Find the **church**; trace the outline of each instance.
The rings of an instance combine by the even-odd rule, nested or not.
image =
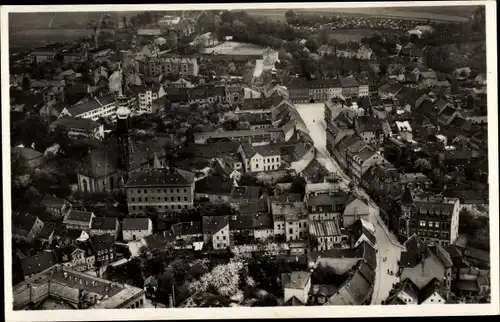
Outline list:
[[[107,192],[123,187],[130,176],[135,172],[152,167],[156,156],[161,164],[165,165],[165,153],[164,146],[169,139],[162,137],[154,138],[144,141],[135,141],[132,135],[131,117],[130,119],[131,110],[128,107],[128,100],[123,94],[122,86],[117,98],[116,123],[116,139],[108,146],[91,150],[77,171],[78,190],[85,192]]]

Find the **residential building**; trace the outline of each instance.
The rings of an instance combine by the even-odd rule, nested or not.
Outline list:
[[[13,305],[15,310],[25,310],[34,305],[38,305],[42,308],[52,309],[56,301],[59,308],[62,304],[66,310],[83,309],[109,309],[132,308],[140,308],[144,306],[146,301],[144,289],[135,287],[125,284],[119,284],[87,274],[75,271],[53,262],[52,264],[46,265],[44,269],[39,271],[21,283],[14,286],[14,292]]]
[[[341,286],[339,290],[332,296],[331,296],[326,305],[339,305],[343,306],[350,305],[365,305],[369,304],[373,291],[373,287],[365,276],[361,270],[356,270],[353,275],[348,278]]]
[[[25,161],[28,168],[34,169],[40,167],[45,161],[43,157],[43,153],[33,149],[24,147],[15,147],[11,149],[14,153],[18,153],[21,157]]]
[[[338,80],[335,79],[331,80],[313,80],[308,83],[310,102],[316,102],[327,101],[334,97],[340,97],[342,94],[342,88],[341,84]]]
[[[313,268],[320,267],[327,267],[332,269],[338,275],[342,275],[348,272],[361,262],[368,265],[371,270],[375,270],[377,266],[377,260],[376,249],[367,242],[362,242],[357,248],[353,249],[346,248],[342,249],[332,249],[325,251],[313,251],[308,254],[309,267]]]
[[[350,234],[351,240],[351,248],[356,248],[360,245],[365,242],[375,249],[377,248],[377,243],[375,235],[375,226],[370,222],[364,219],[358,219],[355,223],[349,226],[348,230]]]
[[[283,287],[284,295],[284,301],[285,303],[294,298],[304,305],[308,302],[308,298],[311,285],[311,273],[302,271],[294,271],[294,272],[282,274],[281,278]]]
[[[240,155],[243,162],[243,168],[245,172],[257,172],[272,171],[280,169],[283,163],[281,156],[281,145],[277,144],[273,144],[258,146],[253,146],[249,144],[242,144],[239,148]]]
[[[318,245],[312,249],[314,250],[321,251],[325,251],[340,246],[342,242],[342,233],[337,220],[324,220],[320,221],[309,221],[309,232],[310,240],[315,240],[314,244]]]
[[[117,239],[119,234],[119,228],[120,226],[117,218],[111,217],[95,217],[92,222],[90,232],[90,236],[103,235],[110,235]]]
[[[400,220],[400,237],[407,238],[415,234],[427,242],[433,242],[443,246],[447,246],[454,243],[458,236],[458,229],[460,202],[458,198],[447,198],[442,196],[421,192],[414,190],[413,192],[407,187],[405,190],[401,203],[402,214]]]
[[[205,85],[199,86],[191,88],[187,88],[188,100],[189,104],[193,104],[197,103],[203,106],[207,104],[215,103],[219,103],[226,102],[227,100],[225,87],[222,86]]]
[[[408,121],[404,121],[402,122],[396,121],[395,124],[398,130],[398,134],[400,135],[403,140],[408,141],[412,141],[413,139],[413,135],[411,126],[409,122]]]
[[[293,240],[306,238],[308,233],[307,211],[303,202],[299,201],[269,199],[269,210],[273,217],[274,229],[274,236],[278,236],[286,240]]]
[[[345,208],[345,204],[349,197],[348,193],[341,191],[308,196],[305,202],[307,207],[308,216],[309,220],[315,221],[330,220],[334,220],[338,223],[340,227],[344,227],[343,222],[342,214]]]
[[[128,90],[133,96],[137,96],[137,101],[136,112],[139,114],[152,114],[154,110],[153,107],[153,101],[154,101],[166,95],[166,92],[162,85],[156,84],[151,86],[139,85],[129,86]]]
[[[394,294],[387,299],[385,303],[392,304],[418,305],[419,299],[420,288],[413,283],[410,278],[408,278],[398,285],[396,289],[394,289]]]
[[[99,97],[93,97],[85,101],[74,106],[69,108],[65,108],[61,111],[60,116],[67,116],[75,118],[79,118],[90,119],[93,121],[97,121],[101,118],[108,118],[113,121],[116,119],[115,112],[116,114],[116,107],[115,96],[112,94]]]
[[[90,212],[74,210],[70,210],[64,218],[63,223],[67,229],[77,229],[81,230],[88,231],[91,227],[92,222],[95,217],[94,213]]]
[[[402,252],[400,257],[398,275],[403,281],[409,278],[418,288],[422,289],[432,281],[436,279],[444,285],[449,292],[451,285],[453,263],[449,254],[444,248],[437,243],[428,244],[418,236],[414,235],[405,242],[406,251]]]
[[[360,116],[355,119],[355,131],[365,143],[373,146],[377,146],[382,142],[383,138],[382,124],[378,118],[370,116]]]
[[[270,129],[257,129],[253,130],[239,130],[233,131],[211,132],[203,132],[195,134],[195,143],[200,144],[204,144],[217,142],[230,140],[233,141],[246,142],[251,143],[254,145],[262,145],[269,144],[272,140],[272,134]]]
[[[234,185],[231,190],[230,200],[230,204],[234,209],[239,210],[239,206],[244,203],[255,202],[260,201],[262,194],[261,187],[257,186],[242,186]]]
[[[95,259],[96,263],[100,266],[104,266],[116,260],[115,236],[108,234],[103,234],[99,235],[91,236],[89,241],[93,251],[95,255]]]
[[[145,214],[151,212],[157,212],[161,213],[172,212],[177,212],[183,209],[190,209],[193,207],[195,186],[193,173],[175,168],[160,167],[158,163],[154,168],[140,170],[134,173],[125,185],[129,214]]]
[[[418,301],[420,305],[427,304],[446,304],[446,296],[447,298],[446,291],[441,286],[442,282],[436,279],[433,279],[425,286],[420,290],[419,294]]]
[[[302,79],[293,79],[291,82],[286,85],[286,87],[289,92],[289,97],[291,101],[292,102],[296,104],[299,103],[310,103],[309,89],[309,85],[307,80]]]
[[[27,213],[23,214],[17,214],[13,215],[12,220],[12,231],[13,237],[28,241],[31,241],[36,238],[38,234],[43,230],[44,224],[38,217]]]
[[[64,216],[71,207],[71,205],[64,199],[59,198],[52,195],[46,194],[40,203],[41,206],[45,207],[46,210],[54,216],[59,218]]]
[[[203,232],[203,239],[206,244],[211,244],[214,250],[224,250],[230,247],[230,236],[229,221],[226,216],[204,216],[202,224]]]
[[[72,139],[99,139],[99,140],[104,138],[104,125],[100,123],[96,122],[91,119],[81,118],[73,118],[64,116],[58,119],[50,124],[50,128],[53,130],[57,128],[61,128],[67,131],[68,136]]]
[[[359,198],[351,194],[347,199],[345,203],[341,221],[343,227],[348,227],[352,225],[357,221],[361,219],[361,220],[368,221],[369,219],[370,207],[366,201]]]
[[[23,275],[25,280],[28,279],[37,274],[58,263],[53,251],[48,252],[41,252],[35,255],[22,258],[21,260],[21,264]]]
[[[57,52],[55,49],[46,48],[46,49],[41,48],[31,52],[32,57],[34,57],[34,59],[35,63],[39,64],[45,61],[55,59]]]
[[[159,76],[162,74],[166,75],[170,73],[178,73],[184,76],[198,76],[199,70],[198,62],[196,58],[182,57],[177,57],[157,57],[147,58],[139,63],[139,71],[145,75],[150,77],[153,76]]]
[[[135,241],[140,240],[145,237],[151,235],[153,232],[153,228],[151,219],[147,218],[124,218],[122,225],[123,240],[127,242],[130,241]]]
[[[95,268],[95,255],[89,243],[87,242],[77,244],[73,244],[54,249],[54,254],[58,263],[62,265],[67,268],[80,272],[89,270]]]
[[[357,80],[352,76],[348,76],[340,79],[340,83],[342,90],[342,96],[345,97],[357,97],[359,93],[359,84]],[[363,94],[367,93],[366,92],[364,86],[363,89]]]

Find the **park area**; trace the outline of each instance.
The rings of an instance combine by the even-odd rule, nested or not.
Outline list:
[[[214,47],[204,49],[203,53],[207,54],[224,55],[243,55],[258,56],[262,56],[263,52],[264,52],[265,48],[261,46],[247,43],[228,41],[226,41]]]

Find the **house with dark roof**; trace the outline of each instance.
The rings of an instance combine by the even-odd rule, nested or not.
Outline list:
[[[95,254],[90,244],[87,241],[76,244],[72,244],[65,246],[59,247],[54,250],[54,254],[58,264],[60,264],[68,268],[72,269],[76,271],[85,271],[91,269],[95,267]]]
[[[131,241],[140,240],[145,237],[153,233],[153,227],[151,219],[147,218],[124,218],[122,225],[122,232],[124,241]]]
[[[345,248],[341,249],[332,249],[325,251],[311,251],[308,255],[308,259],[310,267],[328,267],[334,270],[336,275],[342,275],[346,273],[354,267],[361,264],[360,261],[366,264],[371,270],[375,270],[377,266],[377,257],[375,248],[367,242],[363,241],[360,245],[352,249]]]
[[[410,279],[417,287],[422,288],[424,287],[435,278],[436,279],[443,282],[443,284],[448,290],[451,286],[452,272],[453,263],[449,254],[444,248],[437,243],[429,244],[415,234],[404,243],[406,251],[402,252],[399,262],[399,268],[398,275],[401,280]]]
[[[117,218],[109,217],[95,217],[92,222],[90,232],[90,236],[101,235],[112,235],[115,239],[118,238],[119,232],[119,223]]]
[[[202,226],[202,221],[190,221],[188,222],[182,222],[172,225],[171,229],[177,241],[178,240],[192,242],[199,239],[202,239],[203,235]]]
[[[396,286],[391,292],[391,293],[385,302],[387,304],[396,304],[413,305],[419,303],[419,298],[420,288],[415,285],[411,280],[412,279],[407,278],[407,279],[400,283],[396,284]]]
[[[116,103],[114,94],[110,94],[99,97],[94,97],[90,99],[81,102],[74,106],[69,108],[65,108],[61,111],[60,116],[67,116],[77,118],[92,119],[90,120],[96,121],[100,118],[108,118],[112,120],[116,120]]]
[[[309,227],[309,235],[310,241],[314,240],[317,245],[313,250],[321,251],[325,251],[336,247],[340,247],[342,241],[343,233],[340,228],[337,220],[323,220],[321,221],[310,221],[308,225]]]
[[[284,273],[281,277],[282,285],[284,293],[284,301],[285,303],[293,298],[297,298],[293,301],[298,301],[304,305],[308,302],[308,298],[311,285],[311,273],[302,271],[294,271],[290,273]]]
[[[137,171],[130,177],[125,186],[129,214],[146,214],[150,212],[166,213],[167,212],[178,212],[184,209],[193,209],[195,184],[195,177],[194,173],[177,168],[169,167],[161,167],[158,159],[156,159],[154,168],[151,168]]]
[[[19,154],[21,158],[25,160],[27,166],[32,169],[40,167],[41,165],[45,163],[45,161],[43,157],[43,153],[33,149],[24,147],[15,147],[11,150],[15,153]]]
[[[12,216],[12,233],[13,237],[28,241],[31,241],[36,238],[38,234],[43,230],[44,224],[38,217],[27,213],[23,214],[16,214]]]
[[[96,263],[100,264],[101,266],[112,262],[116,260],[116,248],[115,243],[116,237],[110,234],[102,234],[96,235],[90,237],[89,241],[95,256]]]
[[[204,216],[202,223],[203,237],[205,244],[208,244],[212,246],[214,250],[222,250],[227,249],[230,245],[230,228],[229,221],[228,217],[224,216]]]
[[[44,243],[48,244],[48,245],[52,244],[53,238],[54,238],[55,228],[55,224],[48,222],[49,223],[45,223],[42,229],[38,235],[37,234],[37,239]]]
[[[396,97],[398,93],[402,90],[403,86],[399,84],[394,84],[388,83],[379,87],[378,91],[379,97],[384,98],[392,98]]]
[[[316,195],[312,195],[308,197],[305,203],[307,208],[309,220],[335,220],[341,222],[346,203],[349,198],[349,193],[342,191],[332,192],[331,194],[323,193],[319,193]]]
[[[352,225],[348,229],[351,236],[351,242],[352,248],[358,247],[361,243],[366,242],[376,249],[377,242],[373,225],[367,221],[363,219],[359,219]]]
[[[21,265],[23,273],[24,278],[27,279],[34,275],[35,275],[51,267],[57,263],[56,257],[52,251],[45,251],[35,255],[27,257],[21,259]]]
[[[169,247],[175,244],[176,242],[176,237],[172,231],[173,230],[168,230],[161,233],[158,233],[146,236],[141,240],[142,245],[146,246],[150,249],[164,249]]]
[[[71,207],[70,203],[64,199],[59,198],[52,195],[46,194],[40,203],[41,206],[44,207],[50,213],[56,217],[60,217],[64,216]]]
[[[372,145],[378,145],[383,137],[382,127],[382,123],[378,118],[370,116],[360,116],[355,119],[355,129],[357,134],[362,138],[365,143]]]
[[[341,221],[342,227],[349,227],[354,224],[357,220],[361,220],[368,221],[369,219],[369,206],[367,202],[351,194],[346,201],[343,213],[342,214]]]
[[[238,210],[241,203],[253,202],[257,202],[261,198],[262,194],[261,187],[255,186],[233,186],[231,192],[231,198],[230,202],[232,207]]]
[[[217,204],[226,203],[230,202],[234,182],[230,178],[217,175],[210,175],[195,182],[195,199],[201,201],[206,200],[212,203]]]
[[[418,304],[446,304],[447,290],[442,286],[442,282],[436,278],[434,278],[426,285],[420,290],[418,297]]]
[[[90,212],[74,210],[70,210],[64,217],[63,224],[69,229],[76,229],[88,231],[91,227],[92,222],[95,217],[94,213]]]
[[[368,281],[358,269],[352,276],[348,278],[340,288],[328,301],[325,305],[364,305],[369,303],[373,290],[373,288]]]
[[[53,130],[57,128],[61,128],[67,131],[68,136],[73,139],[78,139],[82,138],[86,139],[90,138],[95,139],[104,139],[104,125],[95,121],[91,119],[79,118],[75,118],[63,116],[50,124],[50,128]]]

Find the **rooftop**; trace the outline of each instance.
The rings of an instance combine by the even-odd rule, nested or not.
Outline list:
[[[282,283],[284,288],[300,289],[304,289],[309,281],[311,277],[311,273],[302,271],[294,271],[294,272],[282,274]]]
[[[122,226],[122,230],[147,230],[149,229],[149,225],[151,221],[149,218],[124,218],[123,221]]]
[[[152,186],[182,186],[191,185],[194,181],[194,174],[190,172],[176,168],[151,168],[137,171],[128,181],[126,185],[127,188],[135,187]]]
[[[342,235],[340,229],[336,220],[327,220],[325,221],[314,221],[310,222],[309,227],[309,233],[314,236],[318,237],[333,236],[338,236]]]

